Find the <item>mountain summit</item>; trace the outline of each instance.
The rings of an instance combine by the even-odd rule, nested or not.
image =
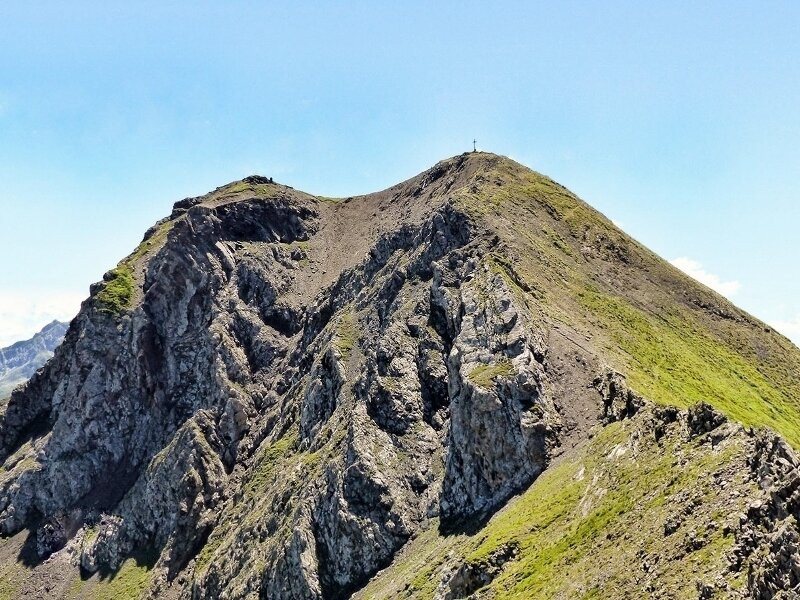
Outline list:
[[[0,571],[3,595],[13,598],[252,598],[285,599],[391,598],[793,598],[800,582],[800,460],[800,350],[774,331],[654,255],[559,184],[502,156],[475,152],[448,159],[412,179],[375,194],[345,198],[314,197],[256,175],[179,203],[92,291],[52,359],[0,409]]]

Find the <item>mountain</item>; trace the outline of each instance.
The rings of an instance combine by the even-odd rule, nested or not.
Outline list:
[[[349,198],[315,197],[256,175],[175,204],[172,214],[150,229],[139,247],[95,284],[54,357],[0,407],[0,595],[11,598],[438,598],[795,598],[800,577],[800,351],[787,339],[657,257],[556,182],[501,156],[471,152],[448,160],[384,192]]]
[[[13,389],[31,377],[36,370],[44,365],[53,356],[53,351],[62,341],[68,325],[57,321],[53,321],[28,340],[18,342],[6,348],[0,349],[0,398],[7,398]]]

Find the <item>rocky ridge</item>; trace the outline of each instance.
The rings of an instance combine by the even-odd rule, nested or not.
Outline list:
[[[617,455],[596,469],[597,481],[625,472],[630,482],[646,481],[647,465],[663,460],[661,446],[697,467],[703,478],[720,471],[711,490],[735,489],[747,512],[722,533],[708,534],[680,557],[669,547],[645,560],[681,561],[690,554],[706,556],[692,594],[738,593],[743,597],[774,598],[796,587],[796,459],[789,443],[747,427],[769,425],[792,440],[800,395],[800,352],[747,314],[669,268],[556,183],[494,154],[472,153],[444,161],[419,176],[377,194],[341,199],[315,197],[255,176],[176,203],[171,215],[149,230],[140,246],[96,285],[51,361],[0,408],[0,532],[0,562],[9,597],[309,598],[382,597],[505,597],[512,589],[503,578],[534,557],[525,541],[506,536],[477,561],[464,554],[475,540],[491,536],[496,520],[582,457]],[[658,350],[669,353],[671,381],[658,374],[664,358],[651,358],[650,340],[660,320],[690,332]],[[689,480],[677,479],[670,501],[709,516],[722,506],[691,497]],[[437,570],[402,567],[421,539],[429,553],[448,545],[450,555],[430,557]],[[638,578],[629,589],[651,593],[678,588],[660,578]],[[759,393],[757,400],[728,391],[733,371]],[[592,515],[590,504],[579,504],[564,520],[577,526]],[[698,372],[691,351],[700,346],[716,378]],[[636,454],[644,457],[637,468],[611,460]],[[526,598],[553,591],[531,581]],[[599,575],[584,591],[612,584]],[[685,409],[699,396],[714,404]],[[669,537],[661,525],[646,535]]]

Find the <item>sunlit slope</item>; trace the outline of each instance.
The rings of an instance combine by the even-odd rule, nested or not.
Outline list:
[[[631,386],[652,401],[684,407],[702,400],[710,403],[731,417],[747,425],[771,427],[800,448],[800,350],[787,339],[652,253],[562,186],[508,159],[496,156],[474,175],[473,182],[457,192],[460,203],[483,223],[484,230],[498,236],[493,258],[498,269],[505,273],[534,311],[577,330],[584,344],[617,369],[627,374]]]

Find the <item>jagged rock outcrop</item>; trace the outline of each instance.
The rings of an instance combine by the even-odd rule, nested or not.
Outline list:
[[[642,405],[643,400],[632,390],[628,386],[624,375],[607,367],[602,374],[596,378],[594,384],[602,396],[603,404],[603,418],[606,423],[617,421],[634,415]]]
[[[754,479],[765,493],[763,498],[754,499],[740,519],[740,528],[737,532],[733,566],[741,569],[744,562],[747,570],[747,585],[750,596],[759,600],[775,598],[793,598],[800,592],[800,460],[795,453],[783,440],[771,434],[764,432],[757,435],[750,461]]]
[[[450,435],[441,500],[441,516],[444,522],[455,519],[470,519],[492,510],[514,493],[523,489],[548,465],[550,449],[556,445],[560,419],[551,399],[542,394],[541,385],[545,352],[541,339],[526,320],[503,277],[486,266],[472,278],[468,266],[455,281],[467,281],[460,287],[457,301],[454,293],[440,289],[431,294],[442,310],[454,315],[452,348],[448,356],[450,411]]]
[[[435,596],[435,600],[452,600],[469,597],[474,593],[493,581],[496,576],[501,573],[505,564],[518,556],[519,550],[514,544],[502,545],[485,559],[475,563],[463,563],[451,573],[446,574],[440,583]]]
[[[0,531],[25,559],[25,577],[15,574],[16,597],[91,596],[138,572],[136,595],[197,600],[204,598],[337,599],[357,594],[425,535],[439,543],[470,539],[538,480],[608,430],[638,424],[630,440],[602,450],[607,461],[634,455],[655,461],[651,444],[671,444],[677,461],[685,459],[679,444],[740,450],[725,466],[731,470],[745,454],[744,430],[711,405],[648,407],[645,396],[661,391],[657,378],[684,368],[690,352],[668,357],[671,367],[642,342],[635,348],[658,356],[660,362],[637,371],[636,355],[627,366],[613,349],[641,330],[648,343],[656,326],[623,301],[635,282],[649,282],[651,296],[677,282],[686,287],[684,311],[720,305],[738,327],[752,327],[749,317],[657,267],[661,264],[558,185],[501,157],[477,153],[453,158],[410,180],[377,194],[336,200],[307,195],[257,175],[175,204],[172,213],[149,230],[140,246],[94,286],[51,361],[0,407]],[[752,569],[748,591],[763,599],[795,586],[795,503],[777,499],[765,518],[753,515],[737,535],[738,569]],[[511,541],[473,561],[451,560],[431,591],[442,598],[465,598],[496,582],[531,550]],[[788,447],[781,458],[752,459],[753,469],[778,498],[792,497],[795,466]],[[614,474],[608,469],[591,482],[575,514],[581,515],[610,493],[597,482]],[[676,513],[652,530],[679,536],[687,515]],[[704,546],[702,535],[681,541],[680,553]],[[763,341],[758,356],[785,352]],[[765,398],[784,400],[758,382]],[[697,392],[683,381],[673,389]],[[634,268],[647,276],[625,279]],[[625,336],[613,337],[620,322]]]

